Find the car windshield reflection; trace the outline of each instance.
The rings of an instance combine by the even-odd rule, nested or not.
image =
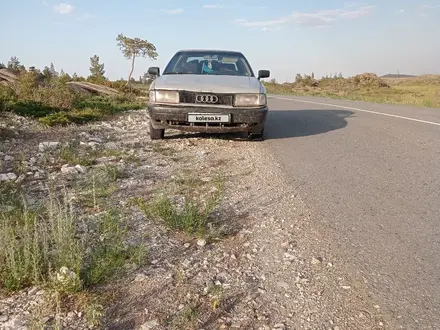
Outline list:
[[[164,71],[163,75],[182,74],[205,75],[217,75],[240,76],[245,76],[247,77],[254,76],[249,64],[245,57],[241,53],[235,52],[220,52],[206,51],[208,52],[181,51],[174,56]]]

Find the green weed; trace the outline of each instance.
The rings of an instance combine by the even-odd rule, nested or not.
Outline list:
[[[138,202],[142,211],[149,217],[163,221],[169,227],[174,230],[181,231],[191,234],[204,235],[208,229],[208,221],[210,216],[219,204],[221,198],[223,186],[223,181],[218,179],[217,185],[211,195],[207,197],[205,202],[200,201],[192,196],[201,194],[199,192],[192,190],[187,187],[183,189],[186,193],[183,206],[179,207],[167,196],[160,196],[147,203],[143,201]]]
[[[77,292],[103,282],[121,270],[127,261],[135,265],[143,264],[147,256],[145,246],[126,246],[127,225],[124,218],[115,211],[108,210],[94,220],[96,223],[95,230],[79,235],[77,231],[79,220],[74,211],[71,195],[65,192],[61,198],[56,198],[51,191],[46,202],[38,210],[29,210],[24,202],[20,206],[7,209],[2,208],[0,219],[0,285],[9,291],[14,291],[34,284],[48,284],[49,288],[61,293]],[[10,190],[12,195],[7,199],[2,197],[2,204],[7,204],[9,200],[17,197],[18,192]]]

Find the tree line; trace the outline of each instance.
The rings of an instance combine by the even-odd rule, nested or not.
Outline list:
[[[131,38],[120,34],[116,37],[117,45],[125,58],[130,60],[131,62],[130,70],[125,85],[127,86],[134,82],[145,83],[149,83],[155,78],[150,76],[147,72],[142,76],[140,76],[138,81],[132,77],[135,67],[135,59],[141,57],[156,60],[158,55],[155,45],[147,40],[138,38]],[[90,59],[90,68],[89,66],[90,75],[86,78],[77,75],[76,72],[71,76],[63,71],[57,72],[53,63],[48,66],[45,66],[41,71],[33,67],[29,67],[29,71],[36,71],[43,80],[48,81],[55,77],[66,81],[86,81],[98,84],[103,84],[109,80],[105,75],[105,67],[104,63],[100,63],[100,57],[95,54]],[[20,61],[18,57],[12,56],[6,64],[0,62],[0,68],[6,68],[18,74],[27,71],[25,66]],[[119,81],[125,81],[122,77]]]

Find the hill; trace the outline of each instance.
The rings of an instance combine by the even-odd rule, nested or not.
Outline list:
[[[380,77],[381,78],[413,78],[418,77],[414,75],[402,74],[387,74]]]

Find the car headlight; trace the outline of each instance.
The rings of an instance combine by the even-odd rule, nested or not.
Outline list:
[[[175,103],[173,104],[179,103],[179,93],[180,92],[176,91],[158,90],[154,90],[149,92],[149,98],[150,102],[155,103]]]
[[[264,94],[237,94],[235,98],[234,106],[239,107],[247,107],[264,106],[267,104],[266,95]]]

